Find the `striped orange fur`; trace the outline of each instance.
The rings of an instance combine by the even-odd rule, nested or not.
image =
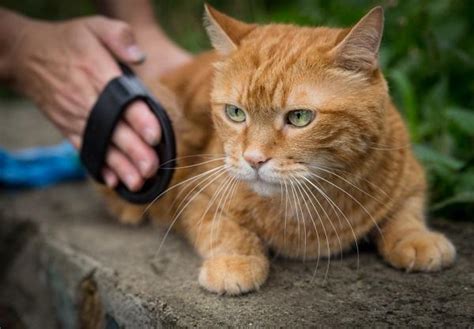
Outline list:
[[[352,28],[301,27],[281,24],[257,25],[240,22],[207,6],[205,21],[215,51],[196,56],[193,62],[166,76],[160,83],[171,91],[171,96],[154,82],[149,83],[173,116],[178,138],[178,168],[170,190],[147,210],[150,216],[175,228],[189,240],[204,260],[198,280],[204,288],[217,293],[238,294],[258,289],[265,281],[269,273],[268,249],[286,257],[308,259],[333,256],[354,247],[362,237],[372,237],[384,259],[394,267],[411,271],[434,271],[453,264],[455,248],[442,234],[431,231],[425,224],[426,183],[423,170],[412,154],[405,125],[390,98],[386,82],[378,65],[377,57],[383,28],[383,10],[375,7]],[[128,205],[108,191],[107,198],[112,210],[125,222],[139,222],[143,208]],[[312,111],[314,119],[305,127],[296,127],[288,122],[288,112],[300,109]],[[234,122],[225,114],[226,103],[239,108],[245,113],[245,122]]]

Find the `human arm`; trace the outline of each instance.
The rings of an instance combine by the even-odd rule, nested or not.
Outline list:
[[[34,101],[41,110],[72,143],[77,148],[81,148],[82,136],[88,115],[99,94],[107,82],[121,73],[116,63],[116,58],[128,64],[136,64],[143,61],[144,54],[136,44],[131,28],[125,23],[97,16],[52,23],[31,19],[0,7],[0,80]],[[160,135],[159,123],[143,102],[135,102],[127,109],[112,138],[112,143],[106,157],[107,168],[104,168],[104,177],[108,186],[114,187],[120,178],[131,190],[139,189],[146,178],[151,176],[157,171],[158,159],[151,146],[159,141]]]
[[[154,9],[151,0],[136,0],[132,1],[126,0],[94,0],[100,12],[105,15],[128,23],[133,29],[139,47],[144,50],[147,56],[147,60],[141,65],[134,68],[137,74],[142,77],[145,81],[151,81],[173,69],[187,62],[191,59],[191,54],[179,46],[168,37],[161,27],[154,14]]]

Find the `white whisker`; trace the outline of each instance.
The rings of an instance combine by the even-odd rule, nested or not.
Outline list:
[[[285,180],[284,182],[285,188],[285,209],[284,228],[284,239],[283,243],[284,245],[284,249],[286,249],[286,240],[287,226],[288,208],[288,201],[289,197],[287,184]]]
[[[208,160],[198,163],[190,165],[183,166],[179,166],[172,168],[168,168],[170,169],[183,169],[195,167],[210,163],[218,161],[222,161],[226,158],[224,157],[220,157],[222,158],[219,158]],[[168,169],[167,168],[163,168],[166,169]]]
[[[182,205],[187,199],[189,195],[197,189],[205,182],[213,176],[209,174],[209,176],[205,178],[200,182],[192,187],[190,191],[188,191],[186,195],[182,198],[180,202],[176,208],[174,215],[176,214]],[[185,194],[186,188],[191,184],[189,184],[179,192],[176,197],[172,204],[173,207],[175,203],[175,202],[180,199],[180,197],[184,192]],[[225,165],[221,165],[219,170],[217,170],[212,174],[219,172],[225,172],[227,168],[227,166]]]
[[[292,183],[290,186],[292,193],[294,204],[294,208],[296,212],[297,225],[298,239],[298,253],[300,250],[301,244],[301,240],[300,221],[299,213],[300,207],[298,206],[299,202],[299,199],[297,199],[296,191]]]
[[[307,190],[316,201],[319,207],[321,208],[329,222],[331,226],[331,227],[336,235],[341,252],[341,261],[342,259],[342,251],[343,247],[342,246],[342,242],[338,233],[338,231],[328,213],[323,205],[322,205],[317,196],[315,196],[312,190],[307,186],[308,182],[302,182],[307,189]],[[336,212],[335,211],[334,207],[332,207],[334,212]],[[313,202],[313,206],[317,212],[315,207]],[[320,218],[321,224],[322,222]],[[323,224],[323,228],[324,230],[324,226]],[[310,200],[311,202],[311,197]]]
[[[216,200],[221,194],[220,193],[222,189],[224,186],[224,184],[221,184],[216,190],[208,202],[208,204],[205,210],[195,225],[199,225],[197,233],[196,241],[198,241],[200,236],[201,228],[204,218],[209,211],[212,206]]]
[[[358,200],[349,193],[340,187],[336,184],[331,182],[320,176],[316,174],[312,173],[311,175],[315,176],[315,177],[324,181],[336,188],[348,196],[362,208],[366,214],[367,214],[374,224],[382,238],[383,240],[383,234],[379,226],[373,217],[368,211],[364,205]]]
[[[180,160],[185,159],[199,157],[215,157],[217,156],[221,158],[225,158],[225,156],[227,155],[218,153],[219,154],[199,154],[183,156],[174,158],[160,164],[160,166],[163,166],[171,162]]]
[[[303,235],[304,233],[304,246],[303,263],[306,259],[307,245],[307,238],[306,225],[306,221],[301,205],[300,206],[301,211],[303,226],[304,230]],[[296,183],[296,187],[297,191],[301,197],[308,212],[309,214],[310,212],[305,199],[302,193],[297,181],[295,180],[294,179],[294,183]],[[301,202],[298,199],[299,203]]]
[[[317,167],[317,169],[322,171],[333,175],[337,177],[345,182],[354,188],[368,196],[379,203],[383,205],[385,203],[381,200],[380,200],[374,196],[367,192],[363,190],[362,189],[343,177],[329,170],[325,169],[321,167]]]
[[[222,171],[214,172],[212,173],[213,179],[211,180],[188,200],[184,207],[181,208],[179,212],[175,215],[164,236],[155,255],[156,256],[160,251],[164,243],[172,228],[178,219],[181,214],[192,201],[206,188],[216,180],[224,174],[226,173],[226,168],[221,168],[223,169]]]
[[[235,179],[234,177],[227,177],[227,178],[221,185],[226,186],[218,193],[220,197],[220,198],[216,206],[215,212],[211,222],[210,243],[210,250],[211,256],[209,257],[213,257],[214,250],[213,243],[213,239],[214,227],[218,213],[219,215],[219,219],[222,212],[223,208],[225,205],[225,201],[227,198],[227,193],[230,187]]]
[[[331,206],[334,212],[336,213],[336,208],[346,221],[350,228],[353,236],[356,247],[357,253],[357,269],[359,269],[359,251],[357,235],[356,235],[354,230],[350,221],[345,214],[333,201],[323,190],[321,186],[317,186],[307,178],[304,176],[300,176],[305,180],[319,192],[326,200]]]
[[[322,209],[332,226],[332,222],[325,209],[321,204],[318,199],[307,186],[305,182],[299,183],[301,182],[298,182],[307,196],[312,205],[313,209],[316,211],[319,220],[323,229],[323,232],[325,236],[328,249],[328,262],[327,267],[324,278],[324,282],[326,281],[328,274],[330,265],[331,255],[329,236],[326,229],[323,221],[318,211],[313,202],[311,197],[312,196],[316,201],[321,209]],[[316,274],[317,266],[313,274],[312,280],[314,280],[315,274]],[[319,247],[319,237],[318,239],[318,249]],[[308,194],[308,190],[310,194],[311,192],[311,196]],[[318,251],[318,258],[319,256],[319,249]],[[333,228],[334,230],[334,225]]]
[[[317,238],[318,250],[317,262],[315,268],[313,272],[312,280],[313,280],[316,274],[319,265],[321,253],[321,245],[319,237],[319,233],[311,211],[310,210],[307,204],[305,199],[303,199],[314,228],[316,237]],[[305,192],[306,196],[310,199],[309,200],[313,205],[313,207],[323,228],[324,235],[325,235],[328,246],[329,248],[328,234],[327,236],[326,230],[323,223],[319,213],[312,202],[311,198],[309,198],[309,195]],[[297,184],[298,187],[301,191],[305,191],[304,190],[298,180],[294,179],[293,181]],[[329,255],[327,268],[325,277],[325,279],[329,270],[330,259]]]
[[[186,183],[191,183],[196,180],[216,170],[223,168],[226,165],[222,165],[215,168],[213,168],[207,171],[191,177],[168,188],[164,191],[154,198],[154,200],[150,202],[144,210],[142,214],[142,217],[158,199],[166,193]]]
[[[380,192],[391,201],[393,200],[391,196],[384,190],[379,186],[375,184],[366,178],[364,177],[356,176],[358,177],[354,177],[358,180],[362,180],[366,183],[370,185],[372,188],[377,190]],[[354,175],[350,172],[339,168],[334,168],[326,166],[318,165],[316,166],[309,166],[309,167],[317,169],[323,169],[321,168],[328,170],[327,172],[333,175],[342,179],[342,176],[339,176],[334,173],[334,171],[337,171],[351,175]],[[365,191],[364,193],[369,193]],[[372,196],[374,199],[376,198]]]

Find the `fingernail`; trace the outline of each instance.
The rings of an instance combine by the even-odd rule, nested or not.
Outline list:
[[[145,160],[141,160],[140,162],[139,160],[139,167],[142,175],[144,176],[148,176],[149,172],[150,172],[151,168],[150,162],[149,162]]]
[[[155,145],[159,143],[157,131],[151,128],[145,128],[144,133],[145,140],[146,140],[148,144],[153,145]]]
[[[137,45],[132,45],[127,48],[127,51],[132,60],[136,62],[141,63],[145,60],[146,56]]]
[[[127,175],[125,178],[125,182],[128,188],[133,191],[134,190],[136,189],[137,179],[138,178],[134,175]]]
[[[108,172],[107,171],[104,175],[104,179],[107,186],[107,187],[112,188],[114,187],[115,183],[115,182],[114,178],[112,174]]]

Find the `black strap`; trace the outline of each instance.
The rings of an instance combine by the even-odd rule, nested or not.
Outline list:
[[[116,190],[121,197],[133,203],[147,203],[152,201],[166,189],[171,180],[174,171],[176,154],[175,138],[171,122],[163,107],[156,101],[128,67],[120,65],[125,74],[112,80],[106,86],[100,95],[90,114],[85,130],[82,147],[80,155],[82,162],[90,174],[96,181],[103,183],[102,170],[104,166],[106,153],[114,130],[121,117],[123,112],[131,102],[139,99],[145,101],[160,122],[162,134],[161,142],[155,148],[161,164],[155,176],[147,180],[140,191],[132,192],[123,184],[119,184]]]

